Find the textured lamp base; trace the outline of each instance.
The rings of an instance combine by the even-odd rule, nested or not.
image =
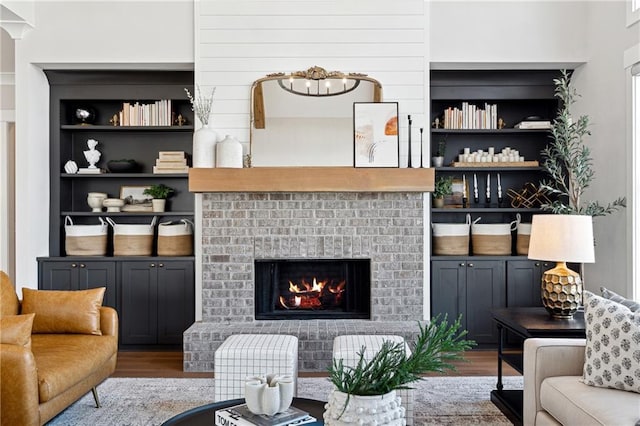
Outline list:
[[[544,272],[542,278],[541,295],[543,305],[553,318],[564,319],[572,318],[577,311],[581,304],[583,288],[581,278],[579,274],[567,268],[565,262],[558,262],[555,268]]]

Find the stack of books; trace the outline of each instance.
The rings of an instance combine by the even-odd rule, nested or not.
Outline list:
[[[248,408],[246,404],[239,405],[215,411],[215,426],[289,426],[316,423],[317,419],[306,412],[295,407],[291,406],[282,413],[278,413],[272,416],[254,414]]]
[[[532,120],[528,121],[524,120],[514,125],[514,128],[519,129],[551,129],[551,122],[548,120]]]
[[[153,174],[163,174],[188,173],[188,168],[187,161],[184,151],[160,151],[159,156],[153,169]]]

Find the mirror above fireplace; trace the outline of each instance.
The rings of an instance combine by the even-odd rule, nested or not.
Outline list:
[[[345,73],[338,71],[328,71],[323,68],[315,66],[303,71],[270,74],[254,82],[251,91],[250,153],[253,167],[304,166],[353,166],[353,102],[382,102],[382,85],[376,80],[361,73]]]

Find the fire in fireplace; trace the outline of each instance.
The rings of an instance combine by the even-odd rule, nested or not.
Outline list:
[[[255,311],[256,319],[269,319],[370,318],[370,259],[364,259],[261,259],[255,261]]]

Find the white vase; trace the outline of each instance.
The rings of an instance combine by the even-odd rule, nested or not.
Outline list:
[[[375,425],[406,426],[405,409],[402,405],[400,397],[396,396],[395,390],[383,395],[369,396],[349,395],[334,389],[330,393],[323,417],[326,426]]]
[[[235,138],[227,134],[224,139],[217,144],[216,149],[216,167],[235,168],[243,168],[243,155],[242,144]]]
[[[260,377],[256,376],[247,378],[245,382],[245,398],[248,409],[255,414],[264,414],[270,416],[287,410],[291,404],[293,399],[294,387],[293,377],[286,375],[274,375],[272,374],[265,377]]]
[[[166,199],[152,199],[152,211],[155,212],[163,212],[165,211],[166,203]]]
[[[193,146],[192,163],[193,167],[202,168],[214,168],[216,163],[215,158],[216,152],[215,148],[218,137],[217,133],[206,125],[205,125],[194,132],[193,141]]]

